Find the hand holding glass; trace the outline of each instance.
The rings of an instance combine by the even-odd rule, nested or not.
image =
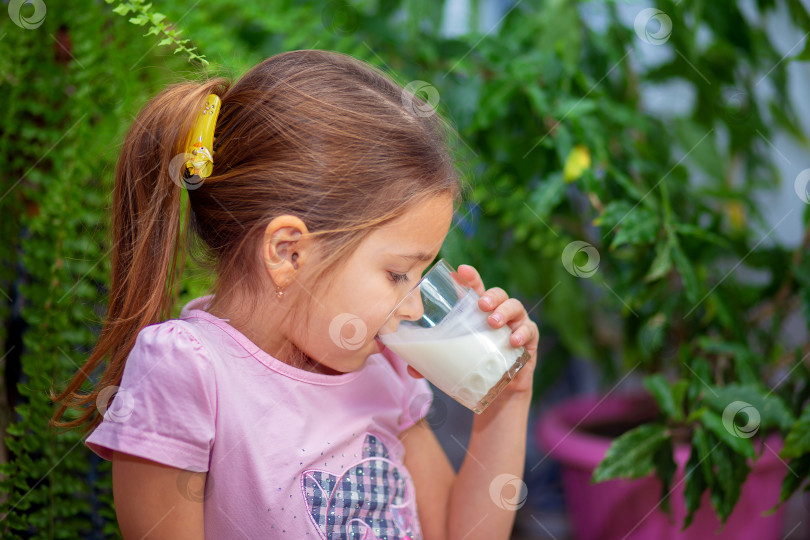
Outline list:
[[[488,314],[478,307],[479,294],[461,283],[457,274],[445,260],[441,259],[431,268],[389,315],[379,335],[381,341],[433,384],[463,405],[480,414],[503,390],[530,358],[524,347],[515,347],[510,344],[512,330],[506,325],[499,328],[492,328],[487,321]],[[392,320],[398,312],[406,313],[409,318],[401,320],[394,330]]]

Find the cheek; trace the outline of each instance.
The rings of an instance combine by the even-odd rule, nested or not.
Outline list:
[[[332,319],[342,318],[338,324],[343,325],[350,319],[360,319],[367,329],[370,340],[374,336],[382,325],[386,318],[396,305],[405,286],[401,285],[397,286],[386,277],[373,276],[363,281],[359,281],[353,287],[337,293],[331,306]],[[333,325],[337,322],[328,321]]]
[[[344,312],[336,315],[330,320],[326,324],[325,336],[320,336],[319,342],[329,347],[333,348],[337,347],[340,351],[351,352],[361,349],[373,338],[376,329],[369,326],[369,322],[359,316],[349,312]]]
[[[312,306],[312,314],[309,324],[299,326],[298,339],[313,355],[328,359],[348,356],[376,345],[374,339],[387,317],[398,301],[403,289],[404,285],[396,286],[381,269],[378,274],[366,272],[349,272],[343,275],[331,289],[322,292]]]

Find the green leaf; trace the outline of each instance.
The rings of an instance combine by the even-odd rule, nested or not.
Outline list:
[[[766,513],[771,514],[776,511],[781,504],[788,500],[791,496],[810,476],[810,452],[798,458],[790,460],[788,464],[789,468],[784,478],[782,483],[779,502]]]
[[[164,14],[158,13],[154,13],[151,15],[151,19],[152,23],[156,25],[163,21],[166,17]]]
[[[653,461],[656,473],[662,484],[660,503],[664,512],[671,513],[670,492],[673,478],[677,469],[677,465],[674,460],[674,454],[673,445],[671,439],[667,438],[657,449],[653,457]]]
[[[672,247],[673,243],[670,238],[665,242],[659,242],[656,246],[656,256],[648,272],[644,278],[644,282],[650,282],[661,278],[668,274],[673,265],[672,254]]]
[[[797,458],[805,454],[810,453],[810,405],[804,408],[800,417],[791,428],[786,438],[785,443],[780,453],[783,458]]]
[[[529,84],[522,86],[522,88],[528,96],[535,112],[538,116],[546,114],[548,110],[549,105],[546,93],[539,87],[534,84]]]
[[[682,345],[679,351],[679,361],[685,369],[681,370],[682,374],[686,377],[689,382],[689,387],[687,393],[687,398],[690,403],[694,403],[701,400],[706,391],[708,383],[712,378],[712,374],[711,367],[705,357],[693,353],[689,350],[690,346]],[[695,421],[702,414],[702,410],[691,410],[688,421]]]
[[[747,459],[725,444],[721,443],[712,452],[710,458],[716,470],[716,482],[712,488],[712,503],[721,522],[725,523],[733,510],[739,498],[742,486],[750,469],[747,464]]]
[[[132,8],[130,7],[126,4],[120,4],[115,7],[112,11],[119,14],[120,15],[124,16],[128,14],[131,10]],[[111,1],[113,0],[108,0]]]
[[[654,374],[644,378],[643,383],[644,387],[652,394],[662,413],[667,417],[676,420],[681,420],[683,416],[681,411],[677,407],[673,397],[670,385],[664,376],[660,374]]]
[[[625,433],[613,441],[604,458],[592,475],[592,479],[594,483],[616,478],[637,478],[645,476],[653,470],[655,452],[662,443],[670,438],[668,432],[664,425],[657,423],[648,423],[637,427]]]
[[[540,183],[539,187],[530,194],[528,203],[534,211],[544,221],[561,200],[565,192],[565,183],[561,172],[556,172]]]
[[[661,225],[659,216],[648,208],[640,205],[630,210],[622,219],[621,217],[616,226],[618,230],[609,248],[614,249],[625,244],[635,245],[642,244],[652,244],[656,239]]]
[[[129,20],[130,24],[131,23],[141,26],[145,25],[149,20],[148,16],[144,14],[141,14],[133,18],[132,16]]]
[[[617,225],[627,215],[633,210],[634,206],[627,201],[623,200],[616,200],[607,204],[601,214],[592,221],[594,225],[602,227],[606,232]]]
[[[168,37],[163,39],[157,44],[160,46],[168,45],[172,43],[173,41],[174,40],[170,37]]]
[[[681,531],[684,531],[692,522],[695,511],[700,508],[702,496],[705,491],[709,486],[703,473],[701,460],[702,458],[700,449],[696,440],[700,435],[702,428],[698,426],[695,431],[691,445],[690,456],[686,464],[684,473],[685,483],[684,491],[685,505],[687,511]]]
[[[688,300],[693,303],[697,303],[700,295],[697,277],[692,264],[681,249],[677,241],[672,245],[672,256],[679,273],[681,277],[686,294]]]
[[[720,443],[713,434],[699,425],[695,427],[692,443],[697,447],[699,457],[698,462],[700,463],[706,485],[710,487],[715,484],[715,476],[712,464],[709,458],[711,454]]]
[[[711,410],[706,409],[700,416],[704,426],[708,429],[724,443],[731,447],[736,452],[742,455],[753,459],[755,456],[755,450],[750,438],[738,436],[733,433],[733,429],[728,429],[724,424],[720,416]]]
[[[638,340],[639,346],[645,355],[652,357],[662,346],[668,325],[666,314],[659,312],[647,319],[638,332]]]
[[[607,169],[608,173],[613,180],[623,188],[629,198],[636,200],[640,204],[651,204],[650,198],[646,197],[646,190],[643,194],[634,183],[632,179],[621,170],[608,164]],[[620,199],[615,202],[619,202],[622,199]]]
[[[682,379],[672,385],[672,390],[673,400],[675,404],[677,410],[683,415],[684,407],[684,399],[687,393],[689,385],[689,381]]]
[[[571,98],[556,104],[552,112],[552,116],[559,118],[564,118],[569,121],[591,113],[597,108],[597,102],[590,100],[581,98],[577,99]]]
[[[682,223],[674,223],[674,230],[680,234],[683,235],[695,237],[705,241],[710,242],[722,247],[726,248],[730,246],[729,242],[724,238],[705,229],[694,225]]]
[[[712,386],[712,391],[706,394],[705,401],[716,411],[723,415],[727,409],[729,414],[737,415],[730,407],[739,407],[739,411],[746,414],[750,413],[759,417],[758,427],[766,429],[773,427],[788,429],[794,424],[794,416],[779,396],[774,394],[768,395],[764,394],[761,388],[757,386],[732,383],[722,387]],[[748,404],[755,410],[747,409]],[[737,421],[746,420],[745,418],[738,418]]]

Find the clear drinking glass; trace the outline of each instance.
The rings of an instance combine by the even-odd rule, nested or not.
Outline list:
[[[399,303],[389,315],[379,334],[380,341],[423,375],[427,380],[460,403],[479,414],[498,396],[528,360],[529,354],[524,347],[515,347],[510,344],[511,329],[506,325],[496,329],[490,326],[487,320],[488,314],[478,307],[479,294],[461,283],[455,271],[444,259],[440,259]],[[395,326],[392,321],[398,311],[408,316]]]

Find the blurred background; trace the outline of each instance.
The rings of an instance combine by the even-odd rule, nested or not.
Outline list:
[[[0,432],[5,434],[0,450],[0,529],[7,538],[118,538],[112,505],[110,465],[88,451],[77,432],[56,433],[46,425],[54,409],[47,391],[61,388],[92,350],[104,315],[109,273],[108,213],[114,169],[123,134],[146,101],[168,83],[203,73],[237,78],[262,59],[283,51],[313,48],[341,51],[375,64],[412,89],[455,127],[463,140],[453,151],[474,192],[457,213],[442,255],[453,264],[470,263],[481,270],[485,284],[497,284],[522,300],[542,330],[523,493],[519,498],[514,538],[572,538],[571,521],[562,493],[560,466],[539,446],[535,425],[551,406],[575,395],[641,388],[644,375],[659,374],[671,381],[704,378],[715,384],[766,384],[790,412],[783,433],[801,416],[807,398],[810,262],[806,256],[810,171],[808,152],[810,61],[810,4],[804,0],[688,1],[445,0],[235,1],[3,0],[9,14],[0,13],[0,164],[0,370]],[[473,414],[436,390],[429,419],[455,467],[464,459]],[[788,499],[781,538],[810,538],[810,501],[799,494]],[[188,260],[176,309],[205,292],[211,278]],[[809,473],[797,469],[800,486]]]

